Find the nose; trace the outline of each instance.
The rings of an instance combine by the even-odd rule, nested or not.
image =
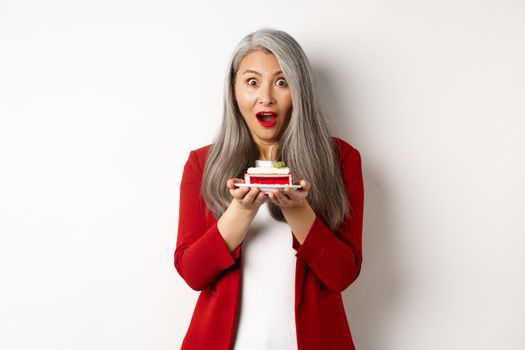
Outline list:
[[[275,100],[273,94],[272,85],[270,84],[265,85],[267,86],[262,86],[260,90],[259,91],[259,104],[271,104],[275,103]]]

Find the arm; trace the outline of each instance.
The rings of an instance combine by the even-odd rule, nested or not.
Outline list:
[[[329,289],[341,291],[347,288],[359,275],[362,261],[362,234],[364,203],[364,189],[360,153],[353,147],[348,153],[343,161],[342,174],[345,185],[353,211],[353,216],[345,221],[337,228],[336,232],[332,232],[319,216],[315,215],[314,221],[302,243],[295,236],[302,236],[294,233],[293,238],[293,244],[298,259],[302,259]],[[288,215],[301,215],[301,210],[306,221],[310,217],[306,208]],[[292,219],[299,223],[301,219]],[[294,228],[290,221],[290,227]]]
[[[230,192],[234,198],[226,210],[218,221],[217,226],[230,251],[234,251],[243,241],[247,233],[251,223],[255,217],[260,206],[266,199],[264,193],[257,188],[235,188],[235,182],[242,182],[242,179],[231,179],[227,181],[227,186],[230,190]]]
[[[230,179],[227,184],[234,199],[218,221],[207,229],[206,224],[205,211],[206,205],[200,193],[200,189],[202,174],[194,151],[192,151],[185,165],[181,182],[177,246],[174,255],[174,263],[178,272],[191,288],[198,290],[209,288],[224,271],[236,263],[239,257],[241,244],[259,207],[265,199],[264,194],[255,188],[250,189],[246,188],[235,189],[234,183],[238,179]]]
[[[178,272],[191,288],[198,290],[209,288],[221,274],[225,270],[234,265],[239,256],[240,246],[231,252],[218,230],[217,223],[207,229],[206,224],[205,211],[206,205],[200,194],[200,186],[202,174],[194,151],[192,151],[185,165],[181,181],[178,232],[177,243],[174,258],[174,265]]]
[[[281,210],[285,218],[291,229],[295,239],[299,244],[303,244],[315,221],[316,217],[316,213],[306,200],[303,205],[296,207],[282,207]]]

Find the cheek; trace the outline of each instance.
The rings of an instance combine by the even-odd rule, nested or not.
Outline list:
[[[241,91],[235,93],[235,97],[237,102],[237,105],[242,116],[247,122],[250,122],[251,118],[249,118],[252,108],[252,104],[250,98],[246,94]]]
[[[251,103],[253,99],[251,95],[245,91],[244,91],[241,89],[236,91],[235,96],[240,108],[247,107]]]
[[[285,95],[284,104],[290,114],[291,111],[293,106],[291,93],[289,93],[286,97]]]

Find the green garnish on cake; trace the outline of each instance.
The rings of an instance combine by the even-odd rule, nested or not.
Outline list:
[[[275,164],[275,168],[284,168],[286,166],[284,161],[276,161]]]

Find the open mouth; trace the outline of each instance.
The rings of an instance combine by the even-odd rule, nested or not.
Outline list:
[[[275,125],[278,117],[278,114],[274,112],[270,111],[260,111],[262,112],[257,112],[256,115],[257,119],[262,126],[267,127],[271,127]]]

